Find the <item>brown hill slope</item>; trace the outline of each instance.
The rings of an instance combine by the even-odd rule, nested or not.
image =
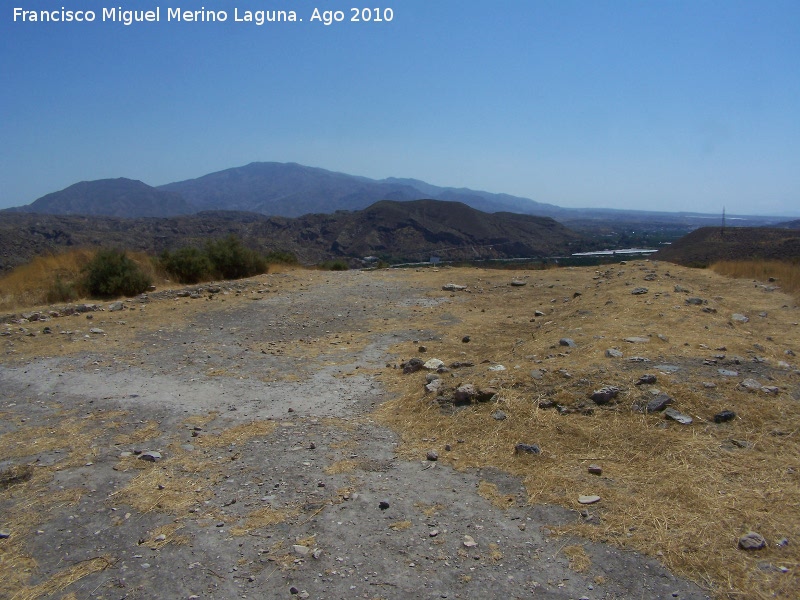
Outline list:
[[[539,257],[579,250],[583,237],[550,219],[507,213],[485,214],[460,203],[425,200],[409,202],[382,201],[362,211],[337,213],[328,215],[308,215],[295,219],[234,212],[210,212],[159,219],[151,218],[132,219],[47,215],[8,212],[0,213],[0,269],[7,270],[28,261],[34,256],[64,248],[110,246],[156,253],[186,245],[200,245],[209,239],[235,233],[251,246],[264,251],[279,250],[293,252],[301,262],[309,264],[332,258],[356,258],[373,255],[396,262],[426,260],[435,253],[452,260],[484,258]]]
[[[679,264],[703,266],[722,260],[765,259],[788,260],[800,260],[800,230],[769,228],[726,228],[724,231],[717,227],[705,227],[692,232],[670,245],[658,251],[653,258]]]

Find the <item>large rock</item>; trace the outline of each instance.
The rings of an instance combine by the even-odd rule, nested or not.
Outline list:
[[[648,402],[646,408],[646,412],[651,413],[664,411],[669,405],[673,403],[673,399],[665,393],[662,393],[657,396]]]
[[[607,404],[617,397],[620,391],[619,387],[613,386],[606,386],[594,391],[593,391],[590,397],[596,404],[601,405]]]
[[[471,403],[473,399],[477,396],[477,390],[473,384],[464,384],[456,389],[453,398],[455,403],[462,404]]]
[[[738,542],[738,546],[740,549],[749,551],[760,550],[766,547],[766,541],[764,537],[758,533],[752,531],[740,537]]]

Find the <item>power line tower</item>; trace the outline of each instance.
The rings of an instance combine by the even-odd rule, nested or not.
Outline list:
[[[725,230],[726,220],[725,207],[723,206],[722,218],[721,231],[721,236],[724,236]]]

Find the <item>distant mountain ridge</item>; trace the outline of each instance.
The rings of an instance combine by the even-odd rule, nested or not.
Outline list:
[[[166,217],[212,210],[242,211],[274,216],[295,217],[307,214],[332,213],[338,210],[361,210],[381,200],[407,201],[425,199],[459,201],[484,212],[516,212],[526,214],[552,215],[565,211],[559,207],[509,195],[435,186],[418,180],[393,178],[377,180],[291,163],[255,162],[244,166],[227,169],[196,178],[153,187],[142,182],[123,178],[81,182],[39,198],[29,205],[8,209],[17,212],[131,217]]]
[[[154,188],[140,181],[123,178],[79,182],[59,191],[48,194],[36,200],[30,205],[13,209],[17,212],[30,212],[46,214],[111,216],[131,218],[142,217],[164,217],[195,212],[186,200],[179,194]]]
[[[97,216],[53,215],[8,211],[0,212],[0,271],[10,269],[38,255],[75,247],[114,247],[158,253],[187,245],[201,246],[209,240],[235,233],[250,246],[263,252],[275,250],[292,252],[302,263],[310,264],[341,258],[359,265],[358,259],[372,255],[391,262],[427,261],[434,254],[445,260],[463,260],[549,256],[566,254],[583,249],[586,239],[550,218],[508,213],[485,214],[462,203],[431,200],[413,201],[380,201],[361,211],[341,211],[331,214],[308,214],[297,218],[269,217],[252,212],[212,211],[162,218],[124,218]]]

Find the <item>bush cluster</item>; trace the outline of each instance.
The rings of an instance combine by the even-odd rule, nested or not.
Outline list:
[[[140,268],[124,251],[110,249],[98,251],[86,268],[82,284],[88,294],[93,297],[104,298],[110,298],[122,296],[133,296],[146,291],[151,284],[151,280]],[[56,288],[60,287],[57,282]]]
[[[267,272],[270,263],[294,264],[298,261],[291,253],[278,251],[271,252],[265,256],[245,246],[240,238],[232,234],[227,237],[210,241],[201,249],[194,247],[185,247],[173,252],[164,252],[161,256],[161,264],[169,275],[181,283],[190,284],[212,279],[237,279],[249,277]]]

